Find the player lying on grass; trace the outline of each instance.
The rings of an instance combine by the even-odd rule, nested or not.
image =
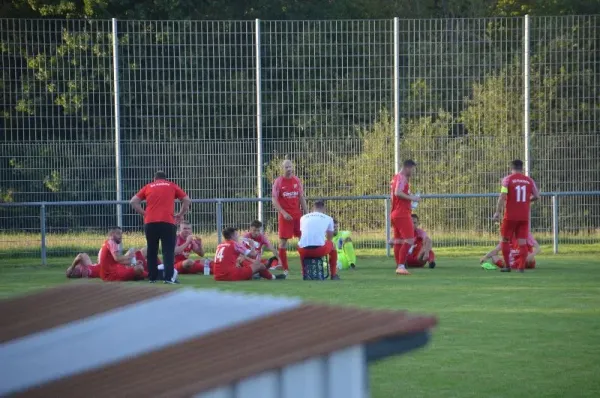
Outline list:
[[[526,244],[528,252],[525,262],[525,269],[534,269],[536,266],[536,257],[541,251],[540,245],[530,233],[527,239]],[[480,262],[481,264],[490,263],[500,268],[504,268],[505,264],[501,253],[502,249],[502,245],[500,242],[494,249],[481,258]],[[517,239],[513,238],[511,242],[511,249],[509,259],[511,269],[518,269],[520,262],[520,247]]]
[[[214,279],[217,281],[235,281],[252,280],[255,273],[257,273],[263,278],[268,280],[281,279],[285,279],[285,274],[274,276],[267,270],[265,265],[261,263],[260,259],[250,257],[252,250],[241,243],[236,229],[230,227],[223,230],[223,235],[224,241],[217,246],[214,262]]]
[[[175,269],[181,274],[195,274],[204,273],[204,268],[207,261],[212,272],[213,264],[209,259],[202,258],[194,260],[189,258],[192,252],[201,257],[205,255],[201,238],[193,235],[191,226],[187,221],[182,221],[180,224],[176,242],[175,253]]]
[[[415,214],[411,215],[414,227],[415,243],[410,247],[407,259],[407,267],[422,267],[428,263],[430,268],[434,269],[436,265],[434,253],[432,249],[432,240],[426,233],[424,230],[419,228],[419,217]]]
[[[90,257],[87,253],[79,253],[75,258],[72,264],[66,269],[66,278],[100,278],[100,263],[93,263]],[[131,261],[131,266],[141,265],[146,273],[148,268],[146,257],[146,248],[143,248],[134,252],[134,256]],[[164,266],[161,259],[157,256],[157,262],[159,270],[164,270]],[[99,252],[98,258],[100,258],[100,254]]]
[[[254,220],[250,225],[249,230],[244,234],[242,238],[251,250],[255,250],[256,254],[255,258],[261,258],[261,262],[266,265],[269,270],[272,271],[282,268],[280,262],[277,249],[270,241],[266,235],[262,230],[263,226],[262,222],[258,220]],[[263,249],[266,249],[272,252],[274,255],[267,259],[262,258]]]
[[[313,211],[301,217],[300,222],[301,237],[298,243],[298,251],[300,258],[304,277],[304,258],[321,258],[328,255],[330,275],[332,280],[339,280],[337,273],[337,251],[332,241],[334,229],[334,219],[325,213],[325,203],[321,200],[317,200],[314,204]]]
[[[337,251],[337,269],[355,269],[356,265],[356,256],[355,251],[351,237],[351,231],[340,231],[338,227],[338,223],[336,219],[333,219],[334,223],[334,228],[332,240]]]
[[[493,215],[493,219],[498,220],[503,209],[504,211],[503,220],[501,226],[501,250],[504,261],[504,266],[501,272],[511,272],[510,264],[511,242],[514,238],[518,241],[519,258],[519,262],[517,266],[517,272],[524,272],[526,260],[528,254],[527,243],[527,239],[530,234],[529,226],[530,216],[530,208],[531,202],[539,200],[540,195],[534,180],[523,174],[523,162],[519,159],[511,161],[511,173],[502,180],[501,187],[501,194],[498,200],[495,214]]]

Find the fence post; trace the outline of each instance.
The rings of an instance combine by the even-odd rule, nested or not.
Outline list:
[[[524,151],[525,175],[530,176],[530,97],[530,32],[529,15],[524,15],[524,42],[523,65],[523,76],[524,84],[523,82],[524,112],[523,116],[524,146]]]
[[[559,239],[559,212],[558,205],[559,207],[558,200],[559,200],[557,195],[552,195],[552,227],[553,249],[553,253],[556,254],[558,253]]]
[[[41,247],[41,260],[43,266],[47,265],[46,239],[46,207],[43,203],[40,207],[40,217]]]
[[[256,67],[256,118],[257,140],[257,194],[258,198],[263,198],[263,193],[262,179],[263,171],[263,152],[262,143],[263,139],[262,132],[262,102],[261,79],[261,51],[260,28],[260,19],[255,19],[255,55],[256,59],[255,63]],[[263,222],[263,201],[258,201],[258,220]]]
[[[399,83],[400,74],[399,73],[399,55],[400,51],[399,40],[400,42],[399,33],[399,18],[395,16],[394,21],[393,37],[394,49],[394,77],[393,81],[394,87],[394,167],[395,173],[398,173],[400,169],[400,153],[399,155],[400,147],[400,106]]]
[[[222,235],[221,233],[223,229],[223,204],[220,200],[216,202],[216,220],[217,238],[217,242],[219,245],[222,241]]]
[[[118,40],[117,19],[112,17],[112,30],[113,70],[114,121],[115,164],[116,172],[116,201],[122,201],[122,178],[121,155],[120,121],[120,102],[119,98],[120,94],[118,72]],[[117,206],[117,226],[123,227],[123,215],[122,204],[118,203]]]
[[[390,208],[390,199],[388,198],[384,200],[385,206],[385,220],[386,242],[386,257],[390,257],[391,253],[390,252],[390,247],[389,242],[391,237],[391,233]]]

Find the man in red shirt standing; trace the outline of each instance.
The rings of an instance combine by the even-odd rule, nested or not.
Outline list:
[[[290,160],[284,160],[282,164],[283,175],[278,177],[274,182],[272,188],[272,202],[274,207],[278,213],[278,230],[280,241],[278,252],[281,263],[285,273],[287,274],[289,270],[287,255],[287,244],[288,240],[294,237],[300,237],[300,219],[303,214],[307,213],[307,206],[304,194],[303,184],[299,178],[294,175],[293,165]]]
[[[176,240],[176,221],[180,221],[189,209],[191,201],[185,192],[176,184],[167,180],[166,175],[163,171],[158,171],[155,175],[154,181],[144,186],[137,194],[133,196],[130,202],[133,209],[144,217],[144,226],[147,245],[148,273],[150,282],[154,283],[158,276],[158,266],[157,261],[159,241],[161,245],[164,263],[164,283],[178,283],[174,276],[174,255]],[[179,199],[182,203],[179,213],[174,216],[175,205],[174,199]],[[142,200],[146,200],[146,210],[142,208],[141,204]]]
[[[520,160],[515,160],[511,162],[511,174],[505,177],[502,181],[501,192],[493,219],[498,220],[501,212],[504,208],[504,215],[501,227],[501,246],[504,262],[504,266],[501,271],[504,272],[511,272],[510,266],[511,242],[513,237],[517,239],[519,247],[519,257],[518,272],[524,272],[528,253],[527,240],[530,234],[529,226],[530,214],[530,203],[539,199],[539,192],[533,179],[523,174],[523,162]]]
[[[252,280],[255,273],[259,273],[260,276],[268,280],[277,279],[285,279],[285,275],[274,276],[266,269],[265,265],[261,263],[260,259],[250,257],[251,250],[243,245],[238,240],[237,229],[229,227],[223,230],[223,235],[224,241],[217,246],[214,261],[214,279],[217,281],[235,281]]]
[[[417,164],[411,159],[404,161],[401,171],[394,176],[391,182],[391,199],[392,203],[391,216],[391,223],[393,230],[394,255],[397,267],[396,274],[401,275],[411,275],[406,269],[406,262],[409,251],[415,242],[415,235],[414,226],[411,218],[412,208],[412,202],[416,202],[420,201],[420,197],[411,195],[409,181],[414,172]]]
[[[144,268],[141,264],[133,266],[126,266],[130,264],[135,255],[134,250],[130,250],[124,255],[121,254],[120,244],[122,240],[122,231],[120,227],[113,227],[110,231],[107,239],[101,247],[99,254],[100,277],[105,281],[131,281],[145,278]]]

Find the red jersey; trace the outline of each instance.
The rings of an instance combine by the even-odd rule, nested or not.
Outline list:
[[[116,261],[115,257],[120,255],[120,250],[119,246],[115,241],[111,239],[107,239],[103,244],[100,250],[98,259],[100,267],[100,275],[102,279],[105,279],[117,271],[114,269],[123,265]]]
[[[399,189],[406,194],[410,196],[410,186],[408,181],[404,175],[398,172],[392,179],[390,184],[391,192],[392,209],[391,210],[391,218],[396,218],[411,217],[412,212],[411,205],[411,201],[396,196],[395,192]]]
[[[243,236],[244,238],[253,240],[254,241],[258,244],[258,247],[255,247],[256,250],[260,251],[264,248],[262,247],[270,246],[270,242],[267,236],[266,235],[261,233],[258,237],[254,237],[250,232],[246,232]]]
[[[425,231],[419,228],[415,228],[415,243],[418,244],[422,244],[428,236]]]
[[[272,196],[278,199],[278,201],[282,209],[293,217],[298,218],[302,216],[302,213],[300,205],[300,197],[304,194],[302,182],[296,175],[289,178],[281,176],[274,181],[272,188]]]
[[[518,221],[528,221],[530,216],[531,195],[538,195],[538,190],[534,180],[520,173],[516,173],[506,176],[502,181],[502,185],[501,192],[507,195],[505,206],[504,217],[505,220]]]
[[[236,267],[236,261],[240,254],[248,255],[251,251],[235,241],[230,240],[226,240],[217,246],[214,261],[214,275],[216,279],[227,276],[232,269]]]
[[[194,242],[192,241],[187,245],[181,253],[176,255],[174,261],[177,262],[184,261],[188,259],[192,251],[194,246]],[[186,242],[186,239],[183,238],[179,235],[177,235],[176,246],[180,246]]]
[[[182,199],[188,195],[176,184],[170,181],[164,180],[155,180],[142,188],[136,195],[140,200],[146,200],[146,207],[144,219],[144,223],[166,222],[167,223],[175,224],[174,214],[175,210],[175,199]]]

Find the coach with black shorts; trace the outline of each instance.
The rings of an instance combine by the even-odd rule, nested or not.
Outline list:
[[[164,265],[164,283],[178,283],[174,278],[174,254],[176,242],[176,225],[188,211],[191,203],[190,197],[175,183],[167,180],[165,172],[159,171],[155,173],[154,181],[146,185],[131,199],[130,203],[133,209],[144,217],[144,227],[147,244],[148,277],[151,283],[155,283],[158,275],[158,266],[157,261],[159,241],[161,245]],[[174,202],[177,198],[183,203],[179,212],[174,215],[175,207]],[[142,200],[146,200],[146,210],[142,208],[141,204]]]

